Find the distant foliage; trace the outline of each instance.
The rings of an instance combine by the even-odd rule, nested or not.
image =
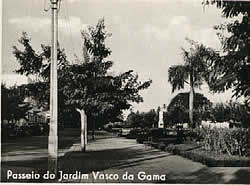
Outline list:
[[[150,128],[152,128],[152,126],[156,126],[158,122],[158,113],[153,109],[147,112],[142,112],[136,111],[138,112],[132,112],[128,115],[127,119],[127,123],[132,127]]]
[[[228,103],[218,103],[212,108],[210,112],[211,118],[213,121],[222,122],[226,121],[231,123],[232,124],[231,126],[241,127],[248,128],[250,127],[249,120],[248,107],[245,105],[238,103],[234,102],[230,102]]]
[[[1,105],[1,120],[14,121],[18,120],[22,118],[26,119],[26,116],[29,109],[30,111],[30,107],[29,104],[23,102],[24,100],[24,96],[20,95],[20,89],[14,86],[9,88],[8,88],[3,84],[1,84],[1,100],[2,98]]]
[[[189,109],[189,93],[179,93],[172,99],[167,108],[168,112],[165,117],[166,117],[166,122],[171,123],[169,124],[180,123],[189,123],[189,117],[188,113]],[[203,119],[207,119],[209,118],[209,114],[208,113],[212,106],[212,104],[204,95],[199,93],[195,93],[194,98],[194,122],[199,122]]]

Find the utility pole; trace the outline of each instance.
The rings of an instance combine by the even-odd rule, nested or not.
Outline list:
[[[58,136],[57,132],[58,122],[58,98],[57,89],[58,91],[57,84],[57,53],[58,31],[58,4],[60,0],[50,0],[51,4],[51,57],[51,61],[50,82],[50,119],[48,143],[48,171],[57,175],[57,169],[58,147]]]
[[[2,34],[3,36],[2,32],[3,28],[2,30],[2,26],[0,28],[0,34],[1,32],[0,39],[1,46],[0,55],[2,58],[2,46],[3,48],[2,39]],[[0,6],[1,14],[0,14],[2,18],[3,16],[3,4],[2,0],[0,0]],[[0,80],[2,83],[2,72],[0,72]],[[1,26],[3,22],[2,20],[4,19],[2,19],[0,20],[0,24]],[[0,134],[0,144],[2,140],[1,141],[2,136],[1,134],[2,132]],[[0,67],[2,70],[2,59],[1,61]],[[1,102],[2,104],[2,100],[0,96],[0,103],[2,106]],[[1,92],[2,89],[0,87],[0,94],[2,94],[2,90]],[[2,151],[0,146],[0,148],[0,154]],[[0,113],[0,117],[2,116],[1,114],[1,110]],[[0,180],[1,178],[1,172],[0,174]],[[1,169],[1,165],[0,163],[0,167]]]

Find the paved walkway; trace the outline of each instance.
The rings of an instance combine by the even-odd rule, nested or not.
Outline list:
[[[158,182],[165,183],[250,183],[250,168],[222,167],[216,167],[210,168],[200,163],[194,162],[179,156],[170,154],[141,144],[137,144],[135,140],[131,140],[123,138],[109,138],[107,139],[98,140],[90,144],[87,148],[87,152],[85,153],[80,152],[80,148],[78,143],[71,147],[71,152],[68,152],[61,160],[59,168],[62,172],[68,178],[67,174],[74,173],[77,171],[81,173],[82,179],[62,179],[62,182],[101,183],[154,183]],[[100,174],[104,174],[105,178],[101,175],[97,177],[95,171]],[[74,166],[70,170],[69,166]]]

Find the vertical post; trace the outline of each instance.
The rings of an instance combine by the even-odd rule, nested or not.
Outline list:
[[[0,48],[0,56],[2,57],[2,46],[3,48],[2,39],[2,33],[3,35],[2,31],[2,29],[3,31],[2,26],[0,28],[0,34],[1,32],[0,37],[0,45],[1,43]],[[1,14],[0,14],[2,18],[3,16],[3,3],[4,2],[0,1],[0,6]],[[2,71],[0,73],[0,80],[2,83],[2,77],[1,79],[2,75]],[[3,132],[0,132],[0,144],[2,140],[1,141],[2,136],[1,133]],[[2,20],[3,20],[1,17],[0,24],[1,25],[4,25],[1,23],[3,23]],[[2,100],[0,96],[0,103],[2,106],[1,102],[2,104]],[[1,61],[0,68],[2,69],[2,63]],[[0,146],[0,154],[2,154],[1,151],[2,151]],[[2,92],[1,90],[2,90],[0,87],[0,95]],[[0,112],[0,118],[2,115],[0,110]],[[0,169],[2,169],[1,166],[1,162],[0,165]],[[1,178],[1,172],[0,174],[0,180]],[[2,58],[1,59],[2,62]]]
[[[58,4],[58,0],[50,0],[51,2],[51,22],[52,20],[51,27],[51,60],[50,89],[50,125],[48,143],[48,170],[52,173],[58,174],[57,173],[57,167],[58,147],[58,143],[57,128],[58,124],[57,105],[57,53],[57,49],[58,33],[57,35],[58,29],[57,31],[58,25],[58,12],[57,8]]]

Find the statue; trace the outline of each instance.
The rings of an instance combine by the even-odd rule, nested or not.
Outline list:
[[[164,103],[163,107],[160,107],[159,114],[158,128],[164,128],[163,114],[163,112],[166,112],[166,106]]]

